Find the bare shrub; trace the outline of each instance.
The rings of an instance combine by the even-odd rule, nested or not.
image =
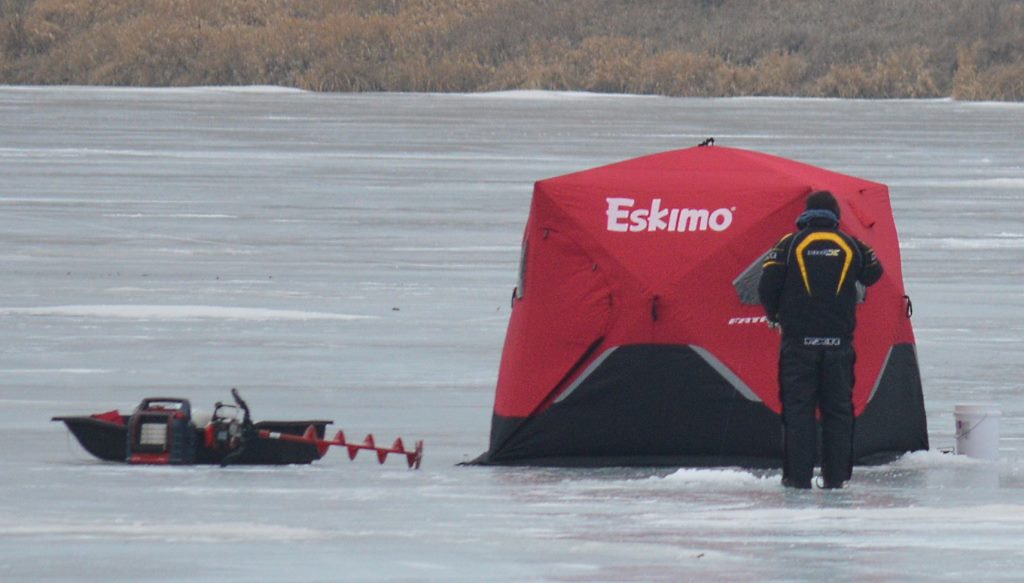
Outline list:
[[[815,83],[815,90],[818,95],[827,97],[850,98],[858,98],[867,96],[868,83],[870,75],[857,65],[833,65],[826,74]]]
[[[1024,2],[1017,0],[768,0],[748,3],[737,0],[573,0],[235,0],[0,0],[0,83],[98,83],[132,85],[229,84],[278,84],[324,91],[472,91],[517,88],[563,89],[677,95],[819,95],[839,97],[930,97],[950,94],[959,99],[1020,99],[1018,73],[1024,61]]]
[[[754,66],[756,73],[750,93],[758,95],[770,95],[777,96],[792,95],[795,91],[799,91],[806,80],[809,68],[808,62],[802,56],[779,50],[772,52],[759,58]]]
[[[6,57],[11,59],[44,53],[63,40],[65,36],[64,31],[57,25],[35,15],[16,14],[0,22],[0,48]]]
[[[980,99],[984,93],[978,70],[978,62],[981,50],[981,42],[976,42],[968,47],[961,47],[958,53],[956,70],[953,80],[953,97],[957,99],[970,100]]]
[[[719,58],[706,54],[675,51],[666,51],[653,56],[648,62],[648,76],[652,80],[648,92],[667,95],[707,96],[720,94],[720,80],[726,67],[725,63]]]
[[[592,37],[584,40],[579,49],[573,54],[580,68],[586,72],[582,88],[591,91],[616,93],[635,92],[639,77],[637,67],[644,57],[644,49],[638,41],[621,37]]]
[[[939,95],[933,71],[927,66],[927,50],[920,47],[914,47],[885,56],[869,68],[856,65],[843,65],[835,66],[815,85],[819,94],[830,97],[857,98],[888,98],[907,97],[911,98],[934,97]]]
[[[962,47],[958,54],[957,66],[953,81],[953,98],[965,100],[1024,100],[1024,48],[1019,45],[1009,45],[991,40],[987,42],[977,41],[968,47]]]
[[[984,73],[980,83],[981,90],[975,94],[974,99],[1009,101],[1024,101],[1024,61],[1016,63],[994,67]]]
[[[912,98],[935,97],[939,95],[933,73],[928,65],[928,50],[923,47],[912,47],[889,54],[884,60],[877,64],[871,78],[869,89],[872,97],[903,98]]]

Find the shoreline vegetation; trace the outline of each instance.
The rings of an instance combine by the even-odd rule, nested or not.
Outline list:
[[[537,0],[0,0],[0,85],[87,85],[155,87],[269,85],[328,92],[482,92],[526,89],[685,96],[765,96],[871,98],[951,98],[959,100],[1024,101],[1024,0]]]

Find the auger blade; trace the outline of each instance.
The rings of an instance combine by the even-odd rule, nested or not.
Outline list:
[[[424,443],[422,440],[416,442],[414,451],[409,459],[409,467],[415,469],[419,469],[421,465],[423,455]]]
[[[311,424],[307,428],[303,434],[302,437],[315,445],[318,453],[318,457],[324,457],[330,446],[329,442],[319,439],[315,426]]]
[[[399,436],[389,448],[378,447],[372,434],[368,434],[362,443],[351,443],[347,441],[343,432],[339,430],[332,440],[326,440],[319,437],[315,425],[309,425],[301,435],[289,434],[264,430],[258,431],[257,436],[263,439],[270,439],[314,445],[321,458],[332,445],[346,448],[349,459],[354,461],[360,450],[369,450],[374,451],[380,464],[384,464],[388,456],[392,453],[405,456],[409,467],[419,469],[423,453],[423,440],[417,441],[413,451],[407,451],[402,440]]]

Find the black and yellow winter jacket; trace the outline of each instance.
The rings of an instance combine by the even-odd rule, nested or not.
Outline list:
[[[884,270],[870,246],[838,229],[838,220],[835,214],[820,209],[804,212],[797,223],[800,231],[783,237],[764,257],[758,292],[768,319],[781,325],[784,338],[793,339],[809,345],[836,345],[851,342],[856,324],[857,282],[867,287],[877,282]]]

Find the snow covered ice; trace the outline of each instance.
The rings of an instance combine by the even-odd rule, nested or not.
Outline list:
[[[1024,333],[1024,104],[766,99],[691,99],[532,92],[477,95],[316,94],[270,88],[132,89],[2,87],[0,102],[0,581],[761,581],[1020,580],[1024,562],[1024,363],[1020,348]],[[713,136],[722,145],[759,150],[888,184],[901,237],[906,285],[911,294],[932,447],[885,466],[856,469],[848,490],[784,492],[777,472],[682,469],[565,469],[456,467],[486,450],[494,386],[533,180],[696,143]],[[424,466],[411,472],[398,459],[381,466],[364,454],[351,463],[340,450],[304,467],[131,467],[94,461],[51,416],[131,408],[145,396],[181,396],[208,410],[237,386],[259,419],[331,418],[348,436],[426,440]],[[988,462],[938,452],[954,445],[953,406],[965,402],[996,402],[1002,412],[999,460]]]

